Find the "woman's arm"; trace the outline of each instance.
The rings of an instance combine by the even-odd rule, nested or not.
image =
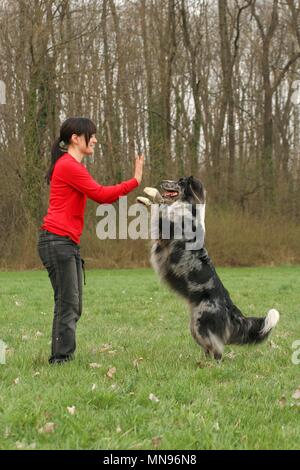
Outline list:
[[[136,157],[135,170],[135,176],[131,179],[112,186],[104,186],[97,183],[83,165],[76,161],[65,160],[58,164],[55,173],[55,177],[65,182],[76,189],[87,195],[87,197],[99,203],[114,203],[118,198],[127,194],[137,187],[141,183],[144,157]]]

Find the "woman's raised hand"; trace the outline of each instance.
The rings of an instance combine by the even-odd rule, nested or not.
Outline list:
[[[143,171],[144,159],[144,155],[136,155],[135,160],[135,172],[134,176],[140,185],[142,179]]]

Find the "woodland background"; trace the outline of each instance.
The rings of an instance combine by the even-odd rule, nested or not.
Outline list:
[[[223,265],[247,265],[300,263],[300,0],[294,0],[118,0],[0,0],[0,79],[6,84],[6,104],[0,104],[0,268],[5,269],[24,269],[42,266],[35,250],[38,228],[47,209],[49,189],[43,178],[49,165],[51,143],[57,137],[61,122],[69,116],[88,116],[97,124],[98,145],[93,158],[86,161],[86,166],[95,179],[103,184],[114,184],[132,176],[134,155],[140,149],[147,156],[143,186],[157,184],[161,178],[173,178],[192,174],[201,178],[207,188],[207,247],[214,262]],[[86,224],[81,246],[88,267],[111,267],[148,266],[149,240],[101,241],[96,237],[96,204],[89,200],[86,213]],[[141,194],[142,187],[130,197]]]

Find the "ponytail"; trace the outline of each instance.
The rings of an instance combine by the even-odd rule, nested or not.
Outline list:
[[[66,153],[67,149],[66,145],[63,141],[62,142],[60,137],[54,141],[54,142],[51,149],[51,163],[49,168],[45,176],[46,181],[49,186],[53,170],[56,162],[62,155]]]

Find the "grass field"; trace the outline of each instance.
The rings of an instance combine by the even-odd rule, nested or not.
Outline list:
[[[84,289],[84,313],[78,325],[76,361],[60,366],[51,367],[47,364],[52,318],[52,292],[46,271],[0,272],[0,337],[7,345],[6,364],[0,365],[0,449],[240,449],[296,449],[300,447],[300,400],[292,397],[300,383],[300,366],[292,363],[292,343],[300,337],[300,267],[272,267],[268,268],[226,268],[217,270],[233,299],[246,315],[263,315],[273,306],[281,312],[280,322],[270,338],[262,345],[254,347],[227,347],[225,357],[220,364],[207,360],[190,335],[188,311],[183,301],[161,285],[151,269],[123,270],[95,270],[87,272],[87,284]]]

